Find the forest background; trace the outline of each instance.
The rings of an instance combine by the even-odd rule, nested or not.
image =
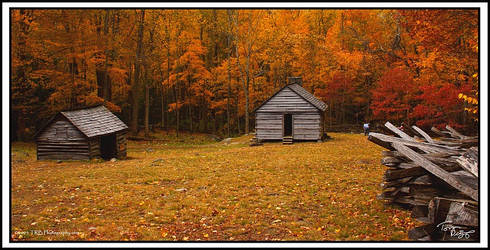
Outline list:
[[[479,54],[479,9],[211,9],[11,9],[11,74],[10,78],[11,116],[11,140],[31,140],[35,132],[57,112],[89,106],[104,104],[128,124],[133,135],[142,130],[147,137],[151,129],[158,127],[177,134],[181,131],[209,133],[230,136],[253,132],[253,110],[279,89],[285,86],[290,75],[302,77],[304,87],[328,104],[325,126],[359,125],[366,121],[415,124],[423,128],[448,124],[468,134],[475,134],[478,128]]]

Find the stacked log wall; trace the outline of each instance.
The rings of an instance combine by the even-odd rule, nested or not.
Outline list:
[[[126,158],[127,156],[127,131],[123,131],[116,133],[117,154],[117,158],[122,159]]]
[[[90,159],[89,148],[89,144],[87,138],[74,126],[68,121],[60,117],[61,118],[55,119],[37,138],[37,159],[42,160],[49,159],[82,160]]]
[[[101,156],[100,149],[100,137],[93,137],[88,140],[89,144],[90,153],[90,157],[91,159],[100,157]]]

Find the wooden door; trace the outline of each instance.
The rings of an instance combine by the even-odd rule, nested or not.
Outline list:
[[[293,119],[292,114],[284,114],[283,119],[283,135],[284,137],[289,136],[293,136]]]

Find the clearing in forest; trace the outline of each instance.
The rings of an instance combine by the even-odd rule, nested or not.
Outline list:
[[[108,161],[97,160],[87,161],[35,161],[35,144],[12,143],[11,187],[12,203],[11,211],[12,233],[14,240],[160,240],[164,241],[231,240],[249,241],[266,240],[314,241],[353,240],[407,240],[406,229],[413,227],[415,222],[409,217],[409,212],[385,205],[376,199],[384,168],[379,161],[382,148],[367,141],[366,137],[360,134],[329,133],[334,139],[321,143],[312,142],[287,145],[280,143],[267,143],[258,147],[248,147],[249,137],[234,138],[229,144],[207,141],[198,135],[189,137],[178,143],[154,142],[128,142],[128,160]]]

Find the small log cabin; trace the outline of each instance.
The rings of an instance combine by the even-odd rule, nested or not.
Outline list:
[[[282,140],[286,145],[295,141],[321,141],[324,134],[324,118],[327,105],[323,102],[315,97],[302,87],[302,79],[299,77],[288,77],[288,84],[279,90],[262,104],[254,110],[256,115],[255,132],[255,136],[258,141],[273,140]]]
[[[126,137],[128,126],[104,106],[98,106],[96,107],[88,108],[77,110],[61,112],[57,114],[41,129],[36,133],[35,137],[37,145],[37,160],[51,159],[58,160],[87,160],[100,157],[104,159],[119,158],[126,158]]]

